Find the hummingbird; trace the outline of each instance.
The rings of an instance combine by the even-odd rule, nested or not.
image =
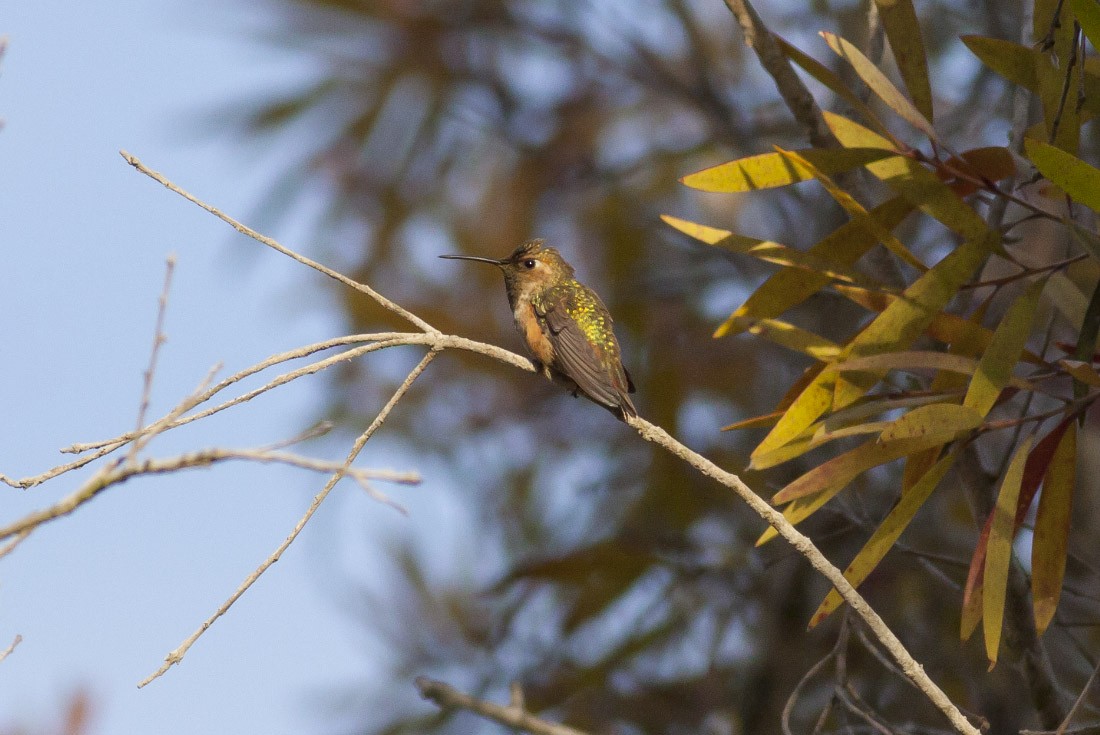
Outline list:
[[[509,257],[501,259],[461,255],[443,255],[439,257],[489,263],[500,268],[504,276],[507,295],[517,328],[535,359],[537,366],[546,377],[567,386],[574,396],[582,394],[595,403],[608,409],[622,420],[638,414],[629,396],[635,389],[629,374],[621,363],[619,344],[614,334],[612,318],[597,294],[574,278],[575,270],[556,249],[546,246],[542,239],[534,239],[521,243]]]

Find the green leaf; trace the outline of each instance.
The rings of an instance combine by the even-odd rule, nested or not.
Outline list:
[[[769,277],[715,332],[715,337],[737,334],[737,319],[741,317],[774,318],[806,300],[830,283],[831,277],[801,269],[787,268]],[[828,235],[808,250],[806,254],[833,264],[834,269],[847,269],[876,244],[878,238],[860,222],[849,221]],[[902,197],[895,197],[868,212],[867,216],[876,220],[882,228],[893,231],[912,211],[914,207]]]
[[[968,240],[975,240],[995,237],[995,244],[999,244],[999,236],[991,231],[982,217],[956,194],[949,185],[914,160],[899,155],[866,164],[866,169],[919,208]],[[866,128],[842,116],[826,111],[823,114],[827,124],[843,146],[850,147],[894,148],[891,142]]]
[[[815,79],[841,98],[868,123],[875,127],[881,134],[892,138],[890,132],[874,112],[858,94],[848,87],[840,77],[827,67],[805,53],[779,36],[774,36],[784,54],[789,60],[800,67]]]
[[[883,26],[900,73],[916,107],[927,121],[933,121],[933,97],[928,75],[927,59],[918,18],[911,0],[875,0]]]
[[[973,35],[965,35],[960,38],[968,49],[993,71],[1008,80],[1033,92],[1038,92],[1039,83],[1036,71],[1036,63],[1047,63],[1040,52],[1023,45],[1004,40]]]
[[[901,498],[844,571],[845,578],[854,586],[860,585],[877,566],[897,541],[906,528],[954,463],[956,454],[948,454],[937,462],[914,484],[902,493]],[[815,627],[843,603],[840,594],[833,588],[811,618],[809,627]]]
[[[834,199],[853,219],[861,224],[895,255],[919,271],[926,272],[928,268],[906,248],[892,233],[890,229],[883,228],[874,218],[869,217],[866,209],[849,194],[834,183],[825,173],[818,169],[809,161],[796,152],[783,150],[776,146],[777,151],[789,161],[793,167],[810,172]]]
[[[1033,606],[1037,631],[1042,634],[1053,618],[1060,595],[1064,575],[1072,510],[1073,492],[1076,478],[1077,424],[1071,420],[1047,469],[1036,517],[1032,549],[1032,582]]]
[[[1093,0],[1070,0],[1070,7],[1087,38],[1088,38],[1094,49],[1100,50],[1100,6]]]
[[[1006,471],[998,495],[986,551],[984,570],[982,617],[986,653],[992,669],[997,660],[1002,630],[1009,569],[1011,562],[1017,503],[1025,464],[1031,445],[1031,436],[1017,449]]]
[[[704,191],[724,193],[744,192],[785,186],[814,178],[811,173],[791,166],[788,160],[778,153],[763,153],[717,165],[683,177],[680,182],[690,187]],[[890,151],[879,148],[849,148],[803,150],[799,152],[816,167],[831,174],[850,170],[892,155]]]
[[[1029,335],[1042,291],[1046,284],[1046,279],[1039,279],[1033,283],[1013,302],[995,331],[988,347],[982,357],[976,372],[971,380],[963,405],[973,409],[983,416],[989,413],[1003,389],[1010,383],[1013,370],[1019,361]]]
[[[990,240],[965,242],[924,274],[905,291],[902,297],[896,298],[849,343],[843,354],[846,358],[904,350],[915,340],[986,258],[991,248]],[[837,395],[836,408],[840,409],[854,402],[879,380],[885,371],[870,371],[862,373],[820,373],[798,396],[772,430],[752,453],[753,459],[782,446],[802,432],[834,405],[834,390]],[[844,390],[836,389],[843,379]]]
[[[937,140],[936,133],[928,119],[902,94],[876,65],[872,62],[855,46],[837,35],[824,31],[820,33],[833,51],[849,62],[855,71],[873,92],[902,118],[933,140]],[[916,31],[919,42],[919,27]]]
[[[793,524],[797,524],[817,511],[859,475],[867,470],[937,445],[935,441],[925,437],[882,443],[873,439],[818,466],[798,478],[774,496],[772,502],[777,505],[789,503],[782,514]],[[757,541],[758,546],[778,535],[774,528],[769,527]]]
[[[888,442],[902,439],[928,437],[938,438],[937,444],[952,441],[960,434],[976,428],[982,423],[983,416],[969,407],[945,403],[939,403],[914,409],[904,414],[893,422],[879,437],[879,442]]]
[[[876,290],[882,287],[877,281],[853,270],[837,266],[828,260],[811,253],[798,250],[776,242],[763,240],[735,234],[729,231],[692,222],[668,215],[661,215],[661,219],[667,224],[685,234],[709,245],[722,248],[735,253],[751,256],[763,261],[787,267],[798,268],[822,275],[827,278],[862,285],[869,289]]]
[[[1086,163],[1075,156],[1049,144],[1027,138],[1025,142],[1025,153],[1045,177],[1074,199],[1095,211],[1100,212],[1100,170]]]
[[[749,324],[742,324],[742,329],[780,346],[809,356],[817,360],[828,361],[835,359],[841,353],[841,347],[830,340],[785,322],[771,319],[759,319],[755,320],[745,319]]]

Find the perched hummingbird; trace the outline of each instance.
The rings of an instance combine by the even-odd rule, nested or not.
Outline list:
[[[596,293],[575,279],[573,267],[553,248],[547,247],[540,238],[522,243],[509,257],[500,260],[466,255],[444,255],[439,257],[488,263],[498,266],[503,272],[507,294],[517,329],[525,340],[539,367],[547,377],[567,385],[575,397],[579,393],[616,414],[621,419],[638,414],[628,394],[634,392],[634,385],[622,364],[610,314]]]

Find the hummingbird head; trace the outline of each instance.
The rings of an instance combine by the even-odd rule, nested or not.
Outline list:
[[[498,266],[503,272],[510,300],[514,305],[516,298],[529,298],[531,294],[556,283],[573,277],[575,271],[556,249],[546,246],[542,239],[533,239],[522,243],[506,258],[500,260],[475,256],[457,255],[442,255],[440,258],[468,260],[487,263]]]

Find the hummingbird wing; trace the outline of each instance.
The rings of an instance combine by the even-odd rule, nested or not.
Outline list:
[[[621,364],[618,345],[612,330],[611,320],[605,309],[590,309],[591,302],[599,303],[598,297],[592,292],[585,289],[544,303],[545,308],[540,313],[547,327],[547,336],[554,350],[554,368],[575,382],[580,391],[594,401],[607,407],[632,414],[636,413],[628,395],[632,385]]]

